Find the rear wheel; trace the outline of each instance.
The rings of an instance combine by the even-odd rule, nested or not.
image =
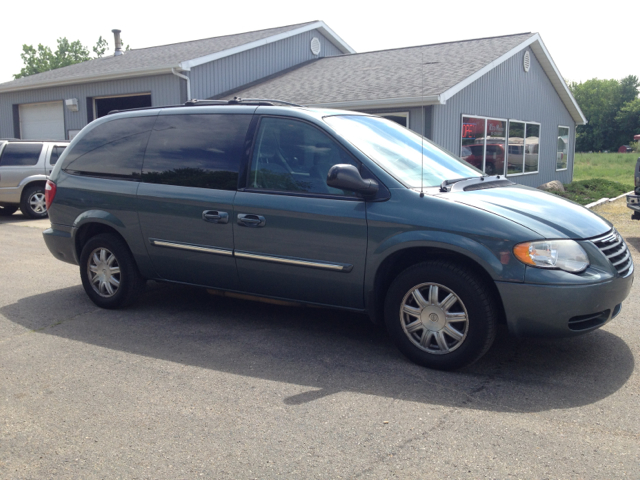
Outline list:
[[[45,200],[45,189],[44,185],[27,186],[23,192],[20,207],[23,214],[31,218],[36,219],[47,218],[47,210]]]
[[[10,216],[17,211],[18,207],[16,206],[0,206],[0,216]]]
[[[80,259],[80,274],[85,291],[94,303],[100,307],[110,309],[119,308],[130,304],[137,299],[144,287],[146,281],[140,274],[134,259],[126,243],[118,236],[111,234],[100,234],[89,239],[83,248]]]
[[[446,370],[459,368],[475,362],[489,349],[494,340],[498,315],[495,301],[478,276],[471,271],[452,263],[440,261],[430,261],[418,264],[402,272],[392,283],[388,291],[385,303],[385,322],[390,335],[401,352],[414,362],[427,367]]]

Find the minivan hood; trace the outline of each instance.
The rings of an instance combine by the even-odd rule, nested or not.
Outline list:
[[[526,227],[546,238],[567,238],[578,239],[594,237],[608,232],[612,227],[611,223],[600,217],[584,207],[555,195],[536,189],[519,185],[493,188],[481,190],[452,192],[442,195],[447,199],[496,214]]]

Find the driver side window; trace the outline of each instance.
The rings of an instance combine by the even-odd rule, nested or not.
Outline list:
[[[359,166],[337,143],[320,130],[306,123],[290,119],[266,117],[261,120],[253,152],[248,187],[255,189],[349,196],[356,196],[353,192],[330,187],[326,184],[327,174],[332,166],[338,164],[349,164]]]

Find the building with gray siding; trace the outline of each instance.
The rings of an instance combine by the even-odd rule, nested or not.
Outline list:
[[[553,180],[569,183],[572,178],[576,126],[587,122],[538,34],[529,33],[356,54],[338,35],[321,21],[131,51],[0,84],[0,137],[32,138],[45,136],[56,139],[69,138],[91,121],[113,109],[180,104],[188,99],[275,98],[303,105],[354,110],[385,116],[421,134],[489,174],[505,174],[518,183],[534,186]]]
[[[191,98],[208,98],[325,56],[348,54],[355,52],[323,22],[316,21],[289,26],[142,49],[124,51],[118,50],[112,55],[0,84],[0,137],[68,139],[91,121],[113,110],[149,106],[162,106],[183,103]]]

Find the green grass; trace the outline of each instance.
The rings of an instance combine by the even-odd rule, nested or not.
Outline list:
[[[574,170],[573,183],[564,185],[566,192],[560,195],[583,205],[591,203],[603,198],[613,198],[633,190],[635,164],[639,154],[635,153],[628,154],[616,153],[576,153]]]
[[[573,181],[578,181],[598,178],[630,185],[633,185],[634,171],[636,161],[640,154],[636,153],[575,153],[575,164]]]
[[[565,184],[565,193],[553,192],[559,195],[584,205],[594,202],[602,198],[613,198],[633,190],[632,185],[599,178],[595,178],[585,180],[575,181],[570,184]]]

